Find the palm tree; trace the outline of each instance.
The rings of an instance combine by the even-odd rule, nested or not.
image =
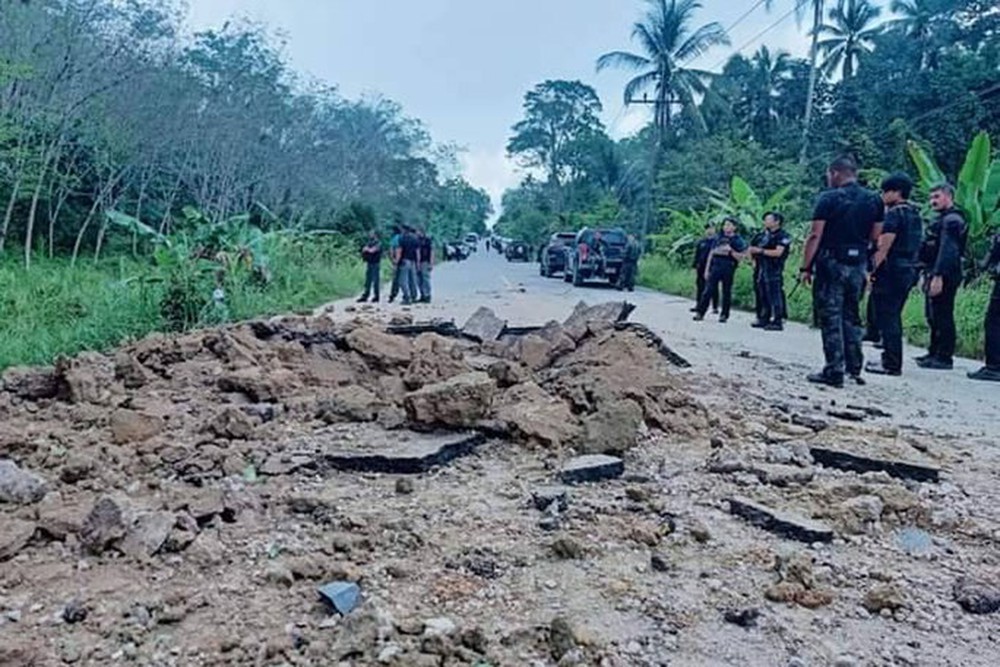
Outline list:
[[[645,0],[650,6],[644,19],[633,26],[632,38],[640,43],[642,54],[615,50],[602,56],[597,61],[597,71],[615,66],[641,72],[626,85],[624,92],[625,104],[631,104],[639,94],[652,89],[655,125],[661,140],[672,123],[674,105],[678,105],[694,114],[701,121],[694,98],[706,92],[706,81],[712,76],[709,72],[684,67],[692,60],[708,51],[713,46],[729,44],[728,36],[720,24],[713,22],[692,30],[691,25],[695,11],[701,8],[701,3],[694,0]]]
[[[818,43],[825,56],[823,68],[829,76],[840,67],[844,79],[852,79],[861,55],[872,52],[873,46],[872,41],[882,29],[872,25],[880,15],[882,8],[871,5],[869,0],[840,0],[837,6],[831,10],[829,16],[831,23],[821,25],[818,32],[832,36]]]
[[[749,106],[751,135],[756,139],[764,141],[769,135],[778,116],[777,102],[784,82],[789,76],[791,71],[791,59],[788,53],[781,51],[773,54],[766,46],[762,46],[751,59],[747,95]]]
[[[885,23],[887,28],[899,30],[907,36],[917,41],[920,45],[921,67],[926,67],[930,64],[931,52],[934,40],[939,36],[940,29],[955,10],[955,3],[950,0],[892,0],[891,9],[898,17]]]

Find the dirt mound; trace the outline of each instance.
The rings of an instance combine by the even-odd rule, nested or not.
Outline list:
[[[578,308],[567,322],[524,331],[494,328],[494,335],[465,336],[455,328],[405,324],[407,336],[370,319],[335,324],[326,318],[286,318],[176,336],[153,336],[107,356],[91,352],[41,369],[11,369],[4,373],[0,398],[0,463],[3,474],[0,596],[11,624],[68,610],[65,622],[4,642],[0,663],[47,664],[53,661],[96,663],[138,659],[157,664],[261,664],[350,659],[398,664],[476,663],[505,652],[479,629],[424,618],[388,618],[384,571],[375,570],[374,550],[419,550],[429,538],[383,516],[376,519],[342,507],[351,501],[324,481],[344,469],[420,472],[467,453],[486,439],[544,450],[556,455],[627,452],[654,428],[681,436],[707,426],[706,411],[690,396],[657,345],[633,331],[613,327],[630,310],[624,303]],[[332,579],[364,582],[365,607],[341,620],[317,603],[314,586]],[[458,571],[435,582],[438,604],[474,584]],[[482,572],[508,567],[478,555],[469,567]],[[418,561],[396,566],[389,578],[405,580]],[[185,638],[170,645],[161,641],[165,631]],[[375,451],[356,454],[362,443]],[[530,642],[546,642],[544,631]]]

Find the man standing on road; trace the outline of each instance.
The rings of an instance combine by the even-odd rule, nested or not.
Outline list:
[[[762,265],[760,253],[754,251],[759,249],[764,245],[768,231],[766,226],[754,234],[750,240],[750,254],[753,265],[754,309],[756,321],[750,325],[754,328],[764,328],[767,324],[769,319],[766,310],[766,298],[762,276]]]
[[[418,269],[419,301],[422,303],[431,303],[431,276],[434,260],[433,243],[433,239],[426,234],[426,229],[420,228],[418,236],[419,245],[418,252]]]
[[[990,252],[986,259],[984,268],[994,281],[993,287],[985,319],[985,366],[978,370],[967,374],[969,378],[975,380],[1000,382],[1000,232],[992,237]]]
[[[625,289],[630,292],[634,291],[635,284],[637,273],[637,267],[641,252],[641,248],[634,234],[629,234],[627,238],[627,243],[624,250],[623,259],[622,274],[618,282],[617,290],[621,291]]]
[[[695,251],[693,265],[696,275],[696,293],[695,297],[696,305],[691,308],[691,312],[698,312],[698,304],[707,286],[706,276],[709,259],[716,235],[716,229],[713,223],[705,223],[704,236],[697,244]],[[719,296],[717,286],[709,297],[713,314],[718,314]]]
[[[787,314],[783,284],[785,263],[789,254],[792,240],[790,235],[783,229],[784,217],[779,212],[767,212],[764,221],[766,232],[760,244],[750,248],[750,255],[755,258],[759,272],[760,296],[763,302],[758,311],[758,327],[768,331],[783,331],[783,322]]]
[[[917,277],[917,266],[922,238],[923,224],[918,209],[908,201],[914,184],[907,174],[899,173],[886,178],[881,184],[882,196],[886,211],[882,232],[877,242],[877,249],[872,258],[871,291],[870,299],[877,317],[877,328],[881,333],[883,347],[881,363],[871,362],[866,365],[866,371],[875,374],[897,376],[902,374],[903,354],[902,312]]]
[[[808,285],[816,275],[819,286],[816,292],[826,367],[822,371],[808,376],[810,382],[836,387],[843,387],[846,373],[858,384],[864,384],[861,374],[863,363],[859,306],[866,279],[867,252],[869,243],[881,233],[884,207],[879,197],[857,183],[857,166],[851,159],[842,158],[833,162],[828,170],[828,182],[832,188],[820,195],[815,209],[811,230],[806,241],[803,265],[800,270],[800,279]]]
[[[720,323],[725,323],[729,320],[732,296],[732,290],[736,268],[748,246],[742,237],[737,234],[737,220],[728,217],[723,224],[723,232],[715,238],[709,258],[705,276],[707,283],[705,291],[701,296],[694,320],[699,321],[703,320],[713,293],[722,286]]]
[[[410,305],[418,301],[417,272],[419,257],[419,250],[420,244],[413,227],[406,226],[400,240],[400,247],[399,252],[400,258],[399,279],[403,298],[402,305]]]
[[[366,276],[364,294],[358,299],[359,303],[367,302],[371,295],[373,303],[378,303],[380,299],[380,288],[382,248],[377,232],[373,230],[369,233],[369,238],[362,250],[362,258],[366,265]]]
[[[399,223],[401,218],[398,213],[395,217],[396,223],[392,229],[392,233],[389,244],[389,257],[392,269],[392,282],[388,301],[391,303],[395,300],[400,290],[400,276],[401,260],[400,247],[403,230]]]
[[[924,264],[925,311],[930,330],[930,344],[928,354],[917,359],[918,365],[922,368],[936,370],[949,370],[953,368],[953,359],[957,343],[957,335],[954,315],[955,301],[962,278],[962,258],[966,248],[968,229],[964,216],[954,205],[954,188],[947,183],[932,188],[930,205],[938,215],[937,219],[931,224],[921,252],[921,259]]]

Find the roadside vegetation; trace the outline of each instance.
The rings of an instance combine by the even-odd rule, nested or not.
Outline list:
[[[278,43],[259,25],[238,21],[190,36],[181,30],[183,5],[180,1],[42,0],[5,3],[0,15],[0,370],[9,365],[51,362],[56,355],[103,348],[155,331],[177,331],[224,321],[310,307],[361,289],[358,240],[374,227],[386,232],[397,219],[424,226],[440,241],[460,239],[469,231],[483,232],[492,207],[488,195],[459,177],[459,148],[435,143],[420,122],[407,116],[397,104],[376,96],[349,101],[327,85],[301,79],[288,67]]]
[[[887,173],[905,169],[922,184],[915,200],[923,205],[929,186],[946,179],[958,186],[958,202],[970,221],[971,237],[966,261],[969,284],[959,294],[957,313],[962,355],[979,356],[988,284],[974,269],[1000,222],[1000,166],[995,149],[1000,126],[1000,11],[983,1],[874,3],[864,0],[798,2],[800,26],[815,37],[809,59],[797,59],[761,41],[750,56],[723,57],[709,72],[692,64],[730,44],[722,25],[701,22],[702,4],[691,0],[638,0],[632,48],[595,56],[596,69],[621,68],[636,75],[626,86],[615,122],[608,128],[599,120],[603,105],[590,85],[580,81],[545,81],[525,95],[524,119],[513,127],[508,153],[531,171],[521,184],[505,193],[498,228],[501,234],[538,245],[555,231],[575,231],[583,226],[624,228],[647,238],[647,254],[640,271],[641,283],[668,292],[693,296],[694,276],[690,266],[694,243],[703,233],[705,223],[736,216],[747,235],[760,227],[765,210],[780,210],[800,250],[814,199],[824,185],[825,166],[836,156],[850,155],[862,166],[862,180],[875,187]],[[631,137],[614,140],[615,125],[630,105],[650,110],[650,123]],[[907,337],[915,343],[927,342],[921,299],[915,293],[905,312]],[[811,292],[802,287],[791,301],[791,316],[802,321],[812,321]],[[753,304],[750,269],[740,270],[733,298],[743,308]],[[798,256],[790,258],[787,291],[791,292]],[[794,16],[775,16],[775,27]]]

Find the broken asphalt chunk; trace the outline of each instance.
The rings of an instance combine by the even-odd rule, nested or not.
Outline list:
[[[680,368],[691,368],[691,363],[667,345],[661,337],[644,324],[621,321],[615,323],[615,329],[621,331],[630,331],[635,333],[648,342],[664,357],[672,364]]]
[[[940,469],[922,465],[898,461],[878,459],[846,452],[819,447],[814,447],[809,450],[815,462],[825,467],[860,473],[875,472],[884,472],[893,477],[900,479],[908,479],[920,482],[939,482]]]
[[[507,322],[497,317],[491,309],[484,307],[480,307],[469,319],[462,328],[461,332],[464,336],[481,343],[497,340],[505,330]]]
[[[397,474],[419,474],[449,463],[455,459],[470,454],[486,440],[485,436],[477,432],[453,435],[441,435],[410,433],[403,438],[397,433],[365,441],[364,445],[327,453],[324,459],[326,466],[335,470]]]
[[[572,458],[561,468],[560,477],[564,483],[573,484],[600,481],[619,477],[624,474],[624,461],[616,457],[604,455],[586,455]]]
[[[336,581],[326,584],[318,589],[319,595],[336,611],[343,616],[348,615],[357,605],[360,599],[360,588],[356,583],[344,581]]]
[[[797,414],[793,414],[791,418],[791,423],[794,425],[804,427],[816,432],[822,431],[828,428],[829,424],[825,420],[809,416]]]
[[[459,337],[462,333],[456,326],[453,321],[436,321],[419,322],[408,324],[389,325],[386,329],[387,333],[395,335],[408,336],[417,336],[429,333],[437,334],[446,337]]]
[[[825,525],[789,512],[776,510],[742,497],[733,497],[728,500],[731,514],[741,517],[756,526],[778,535],[806,543],[825,542],[832,542],[834,535],[833,531]]]

